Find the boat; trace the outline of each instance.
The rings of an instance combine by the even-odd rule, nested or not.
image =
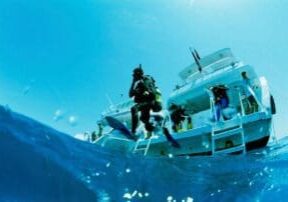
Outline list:
[[[105,117],[112,117],[123,123],[126,128],[130,130],[131,124],[130,108],[134,104],[132,99],[112,107],[107,111],[102,114],[101,123],[106,129],[103,135],[94,142],[97,144],[124,153],[132,153],[147,156],[188,156],[232,154],[244,154],[251,150],[261,148],[266,146],[272,133],[272,119],[276,111],[274,99],[270,91],[266,77],[259,77],[252,66],[248,65],[237,59],[228,47],[201,58],[196,50],[192,51],[195,62],[182,70],[179,74],[182,81],[182,85],[177,85],[171,94],[168,99],[166,108],[161,113],[151,113],[151,119],[155,125],[155,129],[151,138],[145,139],[145,130],[143,124],[138,127],[137,134],[139,137],[136,141],[126,136],[123,131],[111,128]],[[229,100],[229,105],[222,109],[220,118],[216,120],[216,112],[215,95],[212,90],[220,86],[224,86]],[[182,122],[179,130],[173,130],[173,125],[169,108],[172,104],[179,106],[185,110],[185,116]],[[174,140],[178,145],[173,144]]]

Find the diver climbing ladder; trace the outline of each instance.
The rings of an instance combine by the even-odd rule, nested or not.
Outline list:
[[[212,125],[211,139],[211,143],[212,155],[223,154],[240,153],[245,154],[246,152],[245,140],[242,121],[241,116],[237,116],[239,117],[235,120],[227,121],[227,123],[221,122],[223,123],[216,123],[213,127]],[[232,141],[239,140],[240,143],[236,144]],[[222,148],[221,146],[222,143]]]

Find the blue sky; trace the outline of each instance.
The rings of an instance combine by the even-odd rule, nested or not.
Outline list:
[[[106,98],[107,93],[115,103],[122,101],[126,98],[131,78],[131,71],[137,64],[142,63],[146,73],[153,75],[166,98],[179,80],[177,75],[179,71],[192,62],[188,47],[192,45],[198,49],[201,54],[205,55],[222,48],[230,47],[238,58],[254,66],[259,75],[267,76],[278,107],[278,113],[275,119],[276,129],[278,136],[282,136],[288,132],[287,117],[288,86],[285,82],[287,76],[286,58],[288,58],[288,16],[287,12],[288,1],[284,0],[177,0],[83,0],[79,1],[71,0],[0,0],[0,104],[8,104],[12,109],[32,117],[58,129],[72,134],[77,132],[94,129],[100,114],[109,104]],[[58,110],[63,112],[63,118],[57,121],[53,120],[54,113]],[[77,117],[77,125],[73,126],[67,122],[70,116]]]

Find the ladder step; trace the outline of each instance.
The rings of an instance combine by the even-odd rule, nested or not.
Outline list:
[[[237,146],[221,150],[213,152],[215,153],[213,154],[227,154],[236,152],[241,151],[243,151],[245,154],[246,147],[245,149],[245,145],[241,145]]]
[[[148,145],[144,145],[142,144],[143,145],[138,145],[137,148],[146,148],[147,146]]]
[[[133,151],[145,150],[147,148],[138,148]]]
[[[239,134],[240,136],[243,131],[244,130],[240,127],[241,128],[232,129],[224,132],[216,133],[215,135],[215,132],[213,136],[212,134],[212,139],[216,140],[219,139],[229,136],[236,134],[240,133]]]

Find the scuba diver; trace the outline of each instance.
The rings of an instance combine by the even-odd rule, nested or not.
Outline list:
[[[133,80],[129,92],[129,97],[134,99],[135,105],[131,109],[132,124],[131,128],[131,132],[135,135],[138,124],[138,113],[141,113],[140,119],[144,124],[147,133],[145,139],[151,138],[154,127],[152,123],[150,123],[150,111],[157,112],[161,111],[162,109],[161,93],[155,84],[155,80],[149,75],[144,75],[141,64],[133,70]]]
[[[244,88],[244,94],[248,101],[248,106],[245,110],[245,113],[248,114],[259,111],[258,110],[258,106],[257,102],[255,98],[251,92],[252,90],[253,92],[251,82],[246,72],[242,72],[241,75],[243,80]]]
[[[185,113],[185,109],[184,109],[180,106],[177,105],[173,103],[169,108],[171,120],[173,124],[172,123],[172,128],[174,132],[178,132],[182,130],[182,123],[185,119],[186,115]]]
[[[95,131],[92,132],[91,137],[91,142],[93,143],[103,135],[103,127],[101,122],[99,122],[97,123],[98,127],[98,133]]]
[[[222,115],[224,120],[228,120],[227,119],[222,113],[223,109],[227,108],[229,105],[229,99],[227,93],[228,88],[226,86],[222,85],[217,85],[212,88],[212,92],[214,96],[215,112],[215,120],[218,121],[220,120],[221,115]]]

